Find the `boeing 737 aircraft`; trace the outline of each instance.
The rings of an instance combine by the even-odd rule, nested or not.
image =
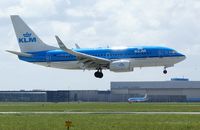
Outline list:
[[[77,44],[75,49],[70,49],[65,46],[58,36],[56,36],[56,40],[57,40],[59,47],[55,47],[45,44],[26,24],[18,15],[12,15],[11,18],[16,35],[21,52],[6,50],[9,52],[17,55],[20,60],[44,66],[49,67],[64,69],[77,69],[86,70],[84,69],[92,70],[96,70],[94,76],[98,78],[102,78],[103,76],[102,70],[107,69],[114,72],[129,72],[133,71],[135,67],[147,67],[160,66],[164,67],[163,73],[166,74],[167,72],[166,68],[171,67],[175,64],[184,60],[186,57],[182,54],[173,49],[165,47],[153,46],[128,47],[126,48],[98,48],[88,49],[80,48]]]
[[[128,101],[129,103],[134,102],[143,102],[148,100],[147,95],[146,93],[144,97],[133,97],[128,99]]]

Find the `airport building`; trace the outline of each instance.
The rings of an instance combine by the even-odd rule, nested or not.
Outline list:
[[[46,92],[42,92],[26,91],[0,91],[0,102],[20,102],[18,101],[27,102],[43,102],[47,101],[46,94]]]
[[[193,81],[181,80],[177,79],[179,80],[163,81],[152,81],[146,82],[148,81],[140,82],[111,82],[111,93],[116,95],[117,94],[124,95],[128,95],[134,97],[143,97],[146,93],[148,96],[149,102],[176,102],[195,101],[200,101],[200,81]]]
[[[126,82],[111,82],[110,86],[110,90],[105,91],[93,90],[63,90],[51,91],[49,90],[45,91],[41,90],[25,91],[0,91],[0,101],[3,102],[73,102],[77,101],[90,102],[127,102],[127,99],[131,97],[143,97],[146,93],[148,98],[148,102],[177,102],[200,101],[200,81],[190,81],[186,79],[180,79],[176,78],[178,79],[173,79],[169,81],[160,81]]]

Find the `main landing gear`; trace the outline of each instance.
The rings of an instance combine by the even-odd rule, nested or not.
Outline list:
[[[94,74],[95,77],[98,78],[102,78],[103,76],[102,69],[98,69]]]
[[[166,66],[165,68],[164,66],[163,74],[167,74]]]

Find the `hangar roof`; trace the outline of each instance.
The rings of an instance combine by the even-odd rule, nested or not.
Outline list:
[[[146,88],[150,88],[154,89],[158,88],[160,89],[164,88],[162,89],[171,88],[169,89],[178,88],[199,88],[200,90],[200,81],[140,81],[142,82],[136,81],[138,82],[111,82],[111,89],[130,89],[130,88],[134,89],[139,88],[137,89]]]

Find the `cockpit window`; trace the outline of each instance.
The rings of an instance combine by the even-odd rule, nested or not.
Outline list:
[[[171,50],[170,49],[169,54],[175,54],[178,53],[174,50]]]

